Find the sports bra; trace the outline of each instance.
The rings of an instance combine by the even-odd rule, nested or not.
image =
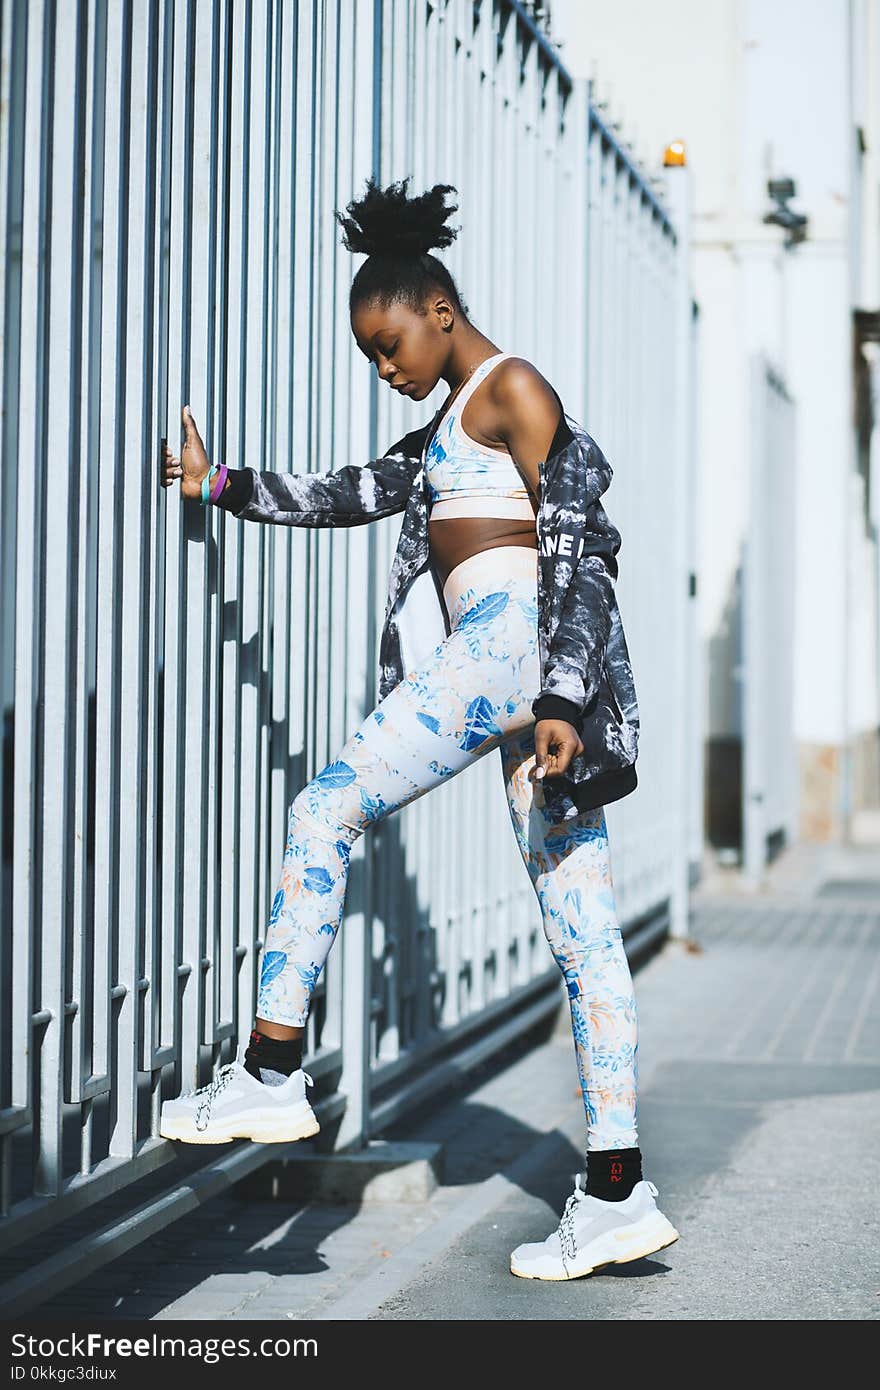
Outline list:
[[[529,493],[508,450],[484,445],[472,439],[463,429],[460,418],[466,402],[479,384],[498,363],[515,354],[499,353],[484,360],[475,371],[442,419],[430,442],[425,457],[425,473],[429,491],[430,519],[477,516],[520,517],[534,520],[535,514]]]

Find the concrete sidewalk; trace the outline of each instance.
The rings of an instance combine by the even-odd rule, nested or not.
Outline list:
[[[658,1203],[681,1232],[681,1240],[657,1255],[564,1284],[521,1280],[508,1273],[509,1251],[519,1242],[542,1239],[556,1224],[583,1157],[584,1121],[566,1009],[551,1038],[483,1071],[476,1085],[410,1126],[395,1125],[382,1137],[444,1144],[444,1181],[426,1202],[335,1206],[250,1199],[233,1190],[34,1311],[31,1317],[205,1319],[876,1319],[880,1313],[880,1250],[876,1213],[880,1157],[880,851],[797,845],[778,858],[761,892],[744,891],[731,871],[712,869],[693,898],[692,942],[671,942],[634,977],[639,1010],[639,1130],[646,1174],[659,1188]]]

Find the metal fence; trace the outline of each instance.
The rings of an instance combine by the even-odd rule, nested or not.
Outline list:
[[[746,876],[756,882],[774,851],[795,837],[798,800],[796,745],[792,734],[794,685],[793,648],[795,580],[795,505],[796,501],[795,406],[779,373],[763,355],[757,354],[750,363],[750,400],[751,426],[749,523],[744,555],[740,682],[743,728],[743,773],[742,782],[743,866]]]
[[[190,402],[211,456],[236,465],[309,471],[374,457],[440,403],[422,402],[418,420],[366,370],[348,329],[347,290],[355,267],[332,218],[369,175],[456,184],[463,233],[445,254],[478,327],[540,367],[617,468],[607,507],[624,534],[619,591],[642,706],[641,788],[608,812],[618,904],[630,944],[641,924],[665,920],[688,853],[688,829],[667,802],[689,734],[664,633],[684,612],[685,537],[664,528],[670,479],[679,488],[689,464],[675,401],[690,389],[677,335],[691,302],[681,246],[656,191],[521,5],[511,0],[325,0],[301,4],[33,3],[0,10],[3,462],[0,498],[0,639],[3,715],[0,1130],[3,1236],[7,1248],[50,1229],[178,1157],[156,1134],[161,1099],[206,1080],[250,1027],[268,912],[281,862],[289,803],[375,703],[377,639],[398,518],[338,532],[253,526],[159,487],[160,437],[178,438],[180,404]],[[325,1144],[354,1145],[435,1086],[557,1006],[561,985],[511,829],[495,756],[374,828],[354,847],[345,921],[315,996],[305,1044]],[[276,1150],[243,1144],[212,1170],[237,1176]],[[125,1248],[110,1232],[103,1259]]]

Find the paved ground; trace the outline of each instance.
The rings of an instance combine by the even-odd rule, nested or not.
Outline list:
[[[508,1273],[509,1249],[552,1230],[583,1159],[583,1116],[568,1029],[482,1073],[476,1086],[408,1129],[398,1124],[383,1137],[442,1140],[448,1158],[444,1184],[424,1205],[293,1206],[225,1195],[36,1310],[30,1317],[116,1317],[224,1319],[876,1319],[880,1313],[880,1244],[876,1214],[880,1151],[880,851],[868,845],[849,851],[799,845],[779,858],[760,894],[746,891],[733,871],[710,868],[693,900],[692,946],[672,942],[635,976],[640,1019],[640,1145],[661,1206],[682,1234],[678,1242],[657,1255],[568,1283],[525,1282]]]

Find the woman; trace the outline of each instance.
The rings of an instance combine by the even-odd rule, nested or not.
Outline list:
[[[390,388],[421,401],[444,379],[451,392],[428,426],[398,442],[380,461],[327,474],[283,474],[211,467],[188,407],[182,413],[187,438],[180,459],[166,450],[163,485],[179,480],[183,496],[220,505],[239,518],[298,525],[353,525],[406,509],[380,654],[383,697],[330,763],[298,793],[289,809],[286,849],[265,941],[256,1018],[246,1050],[207,1086],[163,1104],[160,1134],[191,1143],[294,1140],[318,1132],[318,1123],[306,1097],[301,1045],[312,994],[343,917],[350,848],[363,831],[499,747],[513,830],[541,908],[545,933],[568,986],[576,1056],[587,1119],[587,1182],[582,1189],[579,1173],[558,1228],[543,1243],[521,1245],[511,1254],[511,1272],[529,1278],[572,1279],[606,1263],[629,1261],[673,1243],[678,1233],[655,1205],[656,1187],[642,1178],[637,1131],[637,1019],[631,976],[616,917],[604,807],[594,801],[600,786],[612,800],[635,786],[635,694],[610,680],[609,666],[625,667],[626,649],[611,592],[619,537],[596,499],[611,477],[598,446],[579,430],[585,454],[553,447],[576,427],[546,379],[530,362],[503,350],[472,323],[449,271],[428,250],[451,242],[445,184],[410,199],[405,180],[382,190],[369,179],[364,196],[337,215],[349,251],[368,253],[350,288],[350,323],[357,345]],[[430,567],[444,600],[446,635],[404,673],[394,642],[398,592],[424,564],[418,541],[418,503],[427,496]],[[551,457],[564,459],[553,475],[554,512],[592,520],[587,558],[563,558],[549,581],[542,571],[536,522]],[[584,792],[585,770],[594,774],[579,802],[550,793],[579,770],[565,786]],[[572,539],[562,534],[543,550],[574,555]],[[580,720],[586,693],[605,719]],[[563,653],[551,680],[547,648]],[[599,480],[588,496],[583,483],[587,471]],[[585,741],[601,746],[591,763]]]

